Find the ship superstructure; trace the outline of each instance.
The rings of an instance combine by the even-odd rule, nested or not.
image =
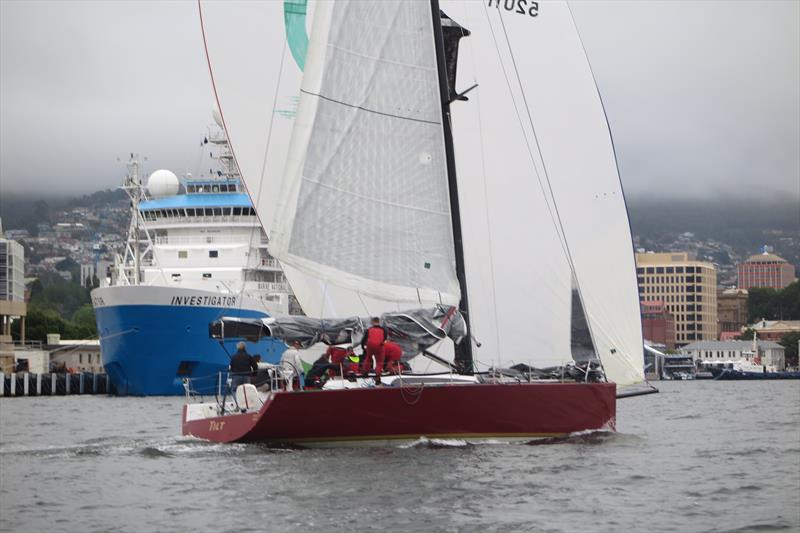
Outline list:
[[[182,390],[182,379],[214,374],[228,367],[229,357],[235,350],[234,344],[211,341],[203,333],[211,322],[224,314],[246,317],[262,317],[289,312],[289,289],[279,265],[267,252],[267,240],[240,179],[224,136],[209,135],[205,141],[217,145],[219,169],[212,176],[179,178],[168,170],[157,170],[150,175],[145,188],[140,177],[142,163],[132,153],[123,187],[131,201],[131,219],[125,251],[118,256],[110,278],[92,294],[105,369],[120,392],[138,395],[179,394]],[[260,355],[265,362],[277,361],[286,345],[270,339],[248,345],[249,353]]]

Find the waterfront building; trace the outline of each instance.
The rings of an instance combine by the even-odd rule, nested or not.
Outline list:
[[[766,366],[769,370],[780,371],[785,370],[785,348],[776,342],[760,340],[755,342],[748,340],[732,340],[730,341],[702,341],[689,344],[679,349],[680,353],[691,356],[695,362],[702,361],[734,362],[749,361],[755,364]]]
[[[779,256],[765,252],[761,254],[751,256],[743,263],[738,266],[738,288],[742,289],[759,288],[765,288],[782,289],[794,281],[795,277],[795,267]]]
[[[675,327],[674,318],[662,301],[641,301],[641,307],[643,338],[657,345],[661,345],[666,349],[675,349]]]
[[[748,327],[756,331],[757,339],[779,341],[786,334],[794,332],[800,332],[800,320],[761,320]]]
[[[718,322],[718,328],[720,339],[733,338],[740,335],[743,328],[747,323],[747,308],[748,294],[747,290],[741,289],[719,289],[717,296]]]
[[[24,341],[25,321],[27,310],[25,299],[24,266],[24,248],[18,242],[2,237],[2,229],[0,225],[0,368],[5,372],[14,365],[14,356],[11,332],[11,325],[14,319],[21,319],[21,340]]]
[[[700,340],[713,340],[717,338],[717,311],[716,270],[713,264],[696,260],[692,254],[684,252],[674,253],[636,253],[638,284],[641,302],[663,302],[666,309],[674,318],[676,347]]]
[[[47,343],[44,349],[48,351],[50,364],[56,366],[63,366],[70,371],[79,372],[104,373],[104,369],[101,356],[99,340],[62,340],[59,334],[47,334]]]

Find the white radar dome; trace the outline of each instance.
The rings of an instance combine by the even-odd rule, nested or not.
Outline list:
[[[220,128],[224,129],[222,118],[220,111],[216,103],[215,103],[212,110],[212,115],[215,122]]]
[[[161,169],[153,172],[148,178],[147,187],[150,195],[155,198],[170,196],[174,195],[178,193],[180,184],[178,178],[172,171]]]

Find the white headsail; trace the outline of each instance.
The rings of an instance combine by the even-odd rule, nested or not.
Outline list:
[[[642,340],[632,240],[608,125],[588,61],[567,3],[484,0],[479,2],[442,1],[442,10],[472,33],[461,44],[458,87],[479,83],[468,102],[451,105],[462,210],[465,226],[465,249],[473,331],[488,348],[477,354],[489,352],[487,359],[541,365],[569,361],[570,286],[573,273],[596,349],[609,379],[623,385],[642,381]]]
[[[306,0],[260,2],[240,1],[223,2],[201,0],[199,5],[203,33],[210,72],[223,124],[239,169],[260,219],[268,235],[283,174],[302,76],[302,65],[295,57],[302,57],[304,30]],[[291,42],[286,36],[294,28],[298,34]]]

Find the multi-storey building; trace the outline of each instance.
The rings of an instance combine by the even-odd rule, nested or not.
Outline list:
[[[7,372],[13,365],[14,358],[11,334],[11,323],[16,318],[21,317],[21,336],[24,341],[24,320],[27,312],[25,300],[24,267],[24,249],[21,244],[9,239],[2,238],[2,228],[0,225],[0,370]]]
[[[25,285],[24,282],[24,249],[22,245],[15,241],[3,238],[0,238],[0,301],[10,301],[23,302]]]
[[[675,325],[673,316],[667,309],[666,305],[661,301],[643,301],[641,304],[642,326],[644,339],[657,344],[663,345],[668,349],[675,349]]]
[[[721,340],[730,340],[740,335],[742,329],[747,323],[748,314],[747,307],[748,294],[747,290],[741,289],[720,289],[717,294],[718,310],[718,329]]]
[[[795,267],[779,256],[765,252],[761,254],[751,256],[743,263],[738,266],[738,285],[739,289],[762,288],[782,289],[794,281],[795,277]]]
[[[717,338],[717,313],[716,268],[710,263],[697,261],[688,253],[636,253],[638,284],[641,302],[663,302],[666,309],[674,316],[676,345],[680,346],[699,340],[713,340]]]

